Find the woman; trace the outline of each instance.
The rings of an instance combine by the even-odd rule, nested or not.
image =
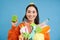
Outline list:
[[[39,15],[37,7],[33,4],[29,4],[26,9],[26,13],[23,19],[23,22],[18,25],[18,27],[16,27],[16,21],[14,24],[12,21],[12,28],[13,29],[9,30],[8,35],[8,40],[22,40],[23,39],[21,35],[20,29],[24,26],[26,25],[29,33],[33,32],[32,31],[32,29],[30,25],[31,23],[35,23],[37,26],[39,23]],[[49,33],[44,33],[44,40],[50,40],[50,38]],[[19,35],[20,35],[20,36],[19,37]]]

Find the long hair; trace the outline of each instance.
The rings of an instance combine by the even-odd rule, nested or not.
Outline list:
[[[31,4],[26,7],[26,11],[27,13],[27,9],[32,6],[36,9],[37,13],[37,15],[34,21],[35,24],[39,24],[39,15],[37,7],[33,4]],[[27,20],[26,14],[25,15],[22,20],[22,21]]]

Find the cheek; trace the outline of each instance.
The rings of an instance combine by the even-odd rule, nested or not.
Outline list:
[[[26,17],[30,16],[28,15],[30,14],[26,13]]]
[[[26,15],[27,19],[29,19],[29,15],[30,16],[27,12]]]
[[[37,15],[37,14],[36,12],[33,16],[35,19]]]

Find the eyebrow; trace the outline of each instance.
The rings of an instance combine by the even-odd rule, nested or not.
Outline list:
[[[37,10],[32,10],[34,11],[35,11]],[[31,10],[27,10],[30,11],[31,11]]]

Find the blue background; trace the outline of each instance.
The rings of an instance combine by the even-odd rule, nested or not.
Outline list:
[[[50,20],[48,24],[49,24],[51,28],[50,35],[51,40],[60,40],[60,20],[59,22],[60,18],[60,0],[0,0],[0,40],[7,40],[8,34],[8,30],[11,29],[11,19],[12,15],[17,15],[18,17],[18,24],[17,25],[22,22],[22,19],[25,14],[25,9],[30,2],[34,2],[37,7],[39,11],[40,22],[44,21],[45,19],[50,18]]]

